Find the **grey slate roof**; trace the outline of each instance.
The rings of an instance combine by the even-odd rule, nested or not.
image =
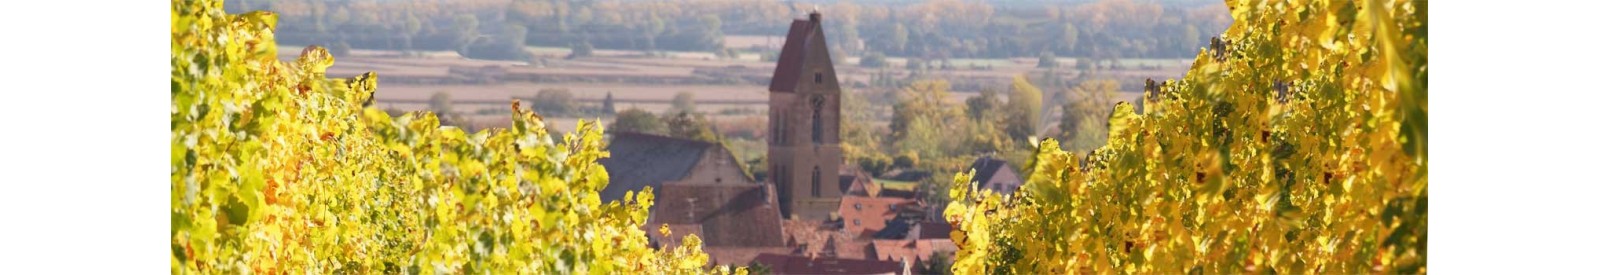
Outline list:
[[[600,193],[601,199],[608,202],[623,199],[628,190],[637,192],[647,186],[659,191],[663,182],[679,180],[686,176],[698,162],[705,151],[716,144],[707,142],[638,133],[615,132],[607,148],[610,153],[610,157],[599,160],[600,164],[605,167],[610,177],[610,182]]]
[[[1008,163],[1004,160],[994,158],[986,156],[977,159],[968,169],[975,169],[976,173],[972,179],[983,185],[987,185],[995,174],[1001,169],[1010,169]]]

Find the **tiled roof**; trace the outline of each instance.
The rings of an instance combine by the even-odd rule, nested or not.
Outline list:
[[[915,200],[903,198],[886,196],[874,197],[847,195],[842,198],[838,211],[847,231],[858,232],[865,230],[882,230],[886,222],[895,218],[899,211],[905,207],[916,204]]]
[[[919,224],[920,228],[918,236],[919,239],[950,239],[950,235],[952,228],[951,224],[936,222],[923,222]]]
[[[715,144],[699,141],[638,133],[619,132],[614,134],[607,148],[611,156],[597,161],[605,167],[610,177],[610,182],[601,192],[601,199],[605,201],[622,200],[628,191],[637,192],[647,186],[659,190],[663,182],[679,180],[689,174],[706,150]]]
[[[793,249],[781,246],[773,247],[733,247],[711,246],[704,246],[703,251],[710,256],[712,260],[711,265],[728,265],[745,266],[752,262],[759,254],[786,254]]]
[[[1005,160],[985,156],[977,159],[973,163],[969,168],[976,170],[973,180],[985,185],[990,182],[990,179],[1001,169],[1012,169]]]
[[[932,173],[927,171],[914,170],[897,169],[884,174],[880,178],[882,179],[895,181],[914,182],[920,181],[929,177],[931,177]]]
[[[864,249],[869,240],[858,239],[856,235],[825,225],[821,221],[809,220],[783,220],[783,228],[786,240],[793,237],[796,246],[802,246],[806,248],[799,254],[806,255],[821,255],[830,237],[835,241],[834,252],[838,258],[855,259],[863,259],[866,255]]]
[[[774,254],[761,254],[753,260],[769,267],[774,274],[898,274],[904,270],[904,266],[899,262],[856,259],[826,258],[816,258],[801,256]]]
[[[698,224],[704,233],[701,237],[708,246],[746,246],[753,247],[766,246],[779,247],[784,245],[782,221],[777,206],[773,204],[762,185],[717,185],[671,184],[659,189],[652,215],[654,222],[674,224]]]

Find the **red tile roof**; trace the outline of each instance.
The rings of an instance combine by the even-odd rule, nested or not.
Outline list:
[[[711,265],[724,265],[747,266],[760,254],[787,254],[793,249],[786,247],[731,247],[707,246],[702,250],[712,258]]]
[[[901,262],[853,259],[821,258],[776,254],[761,254],[753,260],[769,267],[774,274],[901,274],[905,269]]]
[[[769,201],[765,189],[758,185],[720,185],[666,184],[657,191],[656,205],[653,207],[652,222],[675,224],[697,224],[704,233],[700,236],[709,246],[783,247],[783,228],[781,216],[778,211],[778,207]]]

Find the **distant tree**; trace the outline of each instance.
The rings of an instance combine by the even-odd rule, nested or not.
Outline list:
[[[1061,36],[1057,43],[1059,48],[1063,50],[1063,54],[1069,54],[1074,52],[1077,48],[1079,32],[1078,28],[1074,25],[1070,23],[1066,23],[1063,27]]]
[[[732,48],[728,48],[724,47],[719,49],[715,51],[715,55],[719,58],[733,59],[737,59],[740,57],[740,53],[736,50]]]
[[[665,134],[666,127],[660,119],[655,115],[649,112],[635,108],[628,108],[617,113],[615,122],[610,125],[609,132],[628,132],[654,134]]]
[[[1041,124],[1040,120],[1042,108],[1042,92],[1034,86],[1024,77],[1019,75],[1014,77],[1012,82],[1011,93],[1007,102],[1008,110],[1011,114],[1008,124],[1005,130],[1014,140],[1025,140],[1029,137],[1037,134],[1037,130]]]
[[[890,124],[890,137],[894,150],[899,152],[916,151],[924,157],[935,158],[957,150],[963,141],[959,130],[968,127],[969,120],[964,116],[965,109],[963,105],[947,103],[949,84],[944,81],[918,81],[903,89],[897,95],[897,102],[894,104]]]
[[[879,52],[873,52],[865,55],[861,58],[859,62],[861,67],[874,68],[882,68],[887,66],[887,62],[886,57],[883,53]]]
[[[1195,25],[1185,25],[1184,32],[1181,38],[1177,44],[1179,45],[1178,51],[1196,51],[1201,42],[1200,33]]]
[[[608,91],[603,101],[602,106],[602,112],[608,115],[615,114],[616,112],[614,103],[614,99],[612,93]]]
[[[900,23],[895,23],[889,36],[891,47],[897,52],[904,52],[909,41],[909,34],[905,26]]]
[[[920,160],[919,155],[915,152],[907,152],[902,154],[895,157],[894,158],[892,163],[894,168],[912,168],[917,166]]]
[[[407,12],[405,16],[403,39],[402,52],[408,55],[413,54],[415,37],[419,35],[423,25],[420,19],[418,19],[415,13]]]
[[[1038,58],[1038,68],[1055,68],[1059,66],[1059,64],[1054,54],[1050,52],[1043,52]]]
[[[880,153],[875,153],[863,157],[856,160],[858,166],[860,166],[863,170],[873,176],[880,176],[892,168],[894,164],[893,159],[890,158]]]
[[[907,70],[914,70],[912,71],[922,70],[927,68],[926,61],[919,58],[908,58],[905,66]]]
[[[1118,89],[1118,85],[1114,80],[1104,79],[1096,79],[1082,82],[1071,90],[1076,96],[1076,100],[1069,104],[1062,106],[1063,114],[1058,126],[1062,132],[1063,146],[1071,150],[1087,150],[1105,144],[1107,130],[1105,124],[1111,109],[1114,104],[1112,96]]]
[[[328,49],[331,54],[336,57],[345,57],[349,56],[352,50],[351,46],[346,42],[341,40],[332,44]]]
[[[701,35],[698,42],[704,47],[710,49],[721,49],[724,45],[722,29],[722,21],[716,14],[706,14],[700,17],[700,28]]]
[[[571,59],[583,57],[589,57],[593,56],[594,49],[592,45],[587,41],[578,43],[574,43],[568,56],[566,56],[567,59]]]
[[[430,98],[429,107],[436,115],[440,121],[441,125],[459,126],[464,126],[469,122],[462,114],[455,112],[452,108],[451,98],[447,92],[440,91],[433,94]]]
[[[453,45],[458,53],[463,56],[468,56],[471,45],[478,35],[477,31],[479,24],[477,17],[470,13],[464,13],[456,16],[454,20],[454,33],[456,37]]]
[[[451,99],[449,93],[442,91],[434,93],[430,98],[429,103],[429,108],[434,112],[440,114],[446,114],[453,113]]]
[[[672,113],[682,112],[691,113],[695,112],[695,106],[694,97],[692,93],[686,91],[682,91],[675,94],[671,102],[671,110],[668,111]]]
[[[680,138],[712,142],[716,142],[720,140],[717,134],[711,129],[710,124],[703,115],[693,114],[686,112],[679,112],[666,118],[665,123],[667,127],[669,136]]]
[[[577,105],[572,93],[568,89],[548,88],[539,91],[535,96],[532,103],[533,107],[537,112],[559,116],[563,116],[575,114],[577,110]]]
[[[1002,118],[994,114],[1000,107],[1004,103],[996,90],[989,88],[980,89],[979,96],[967,98],[966,102],[969,117],[976,121],[999,119]]]

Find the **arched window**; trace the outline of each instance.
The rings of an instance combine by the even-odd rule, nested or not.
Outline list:
[[[814,166],[814,167],[811,179],[811,190],[813,197],[821,197],[821,173],[819,167]]]

